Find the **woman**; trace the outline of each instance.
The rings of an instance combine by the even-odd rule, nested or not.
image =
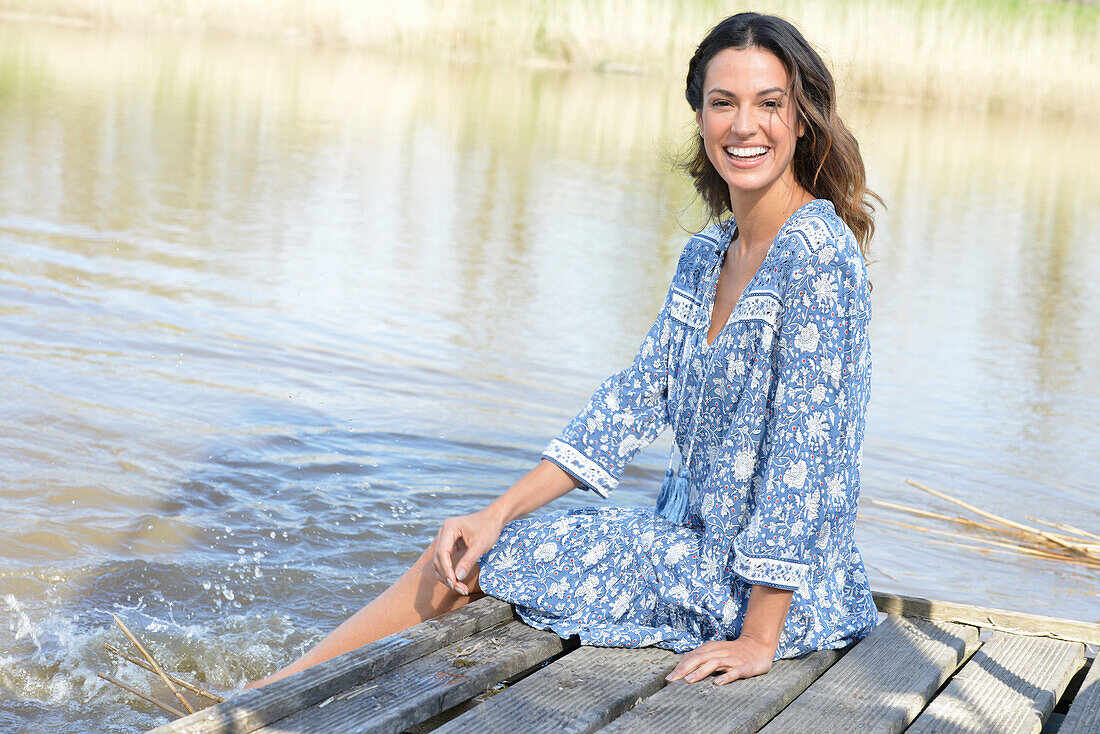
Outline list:
[[[255,686],[274,680],[463,605],[486,593],[512,602],[523,621],[590,644],[633,647],[657,645],[686,653],[669,678],[696,681],[718,671],[717,684],[768,672],[774,660],[847,644],[868,634],[878,619],[853,535],[870,368],[867,329],[871,309],[862,253],[873,234],[871,197],[857,143],[836,115],[833,79],[820,58],[791,24],[774,17],[745,12],[722,21],[699,45],[688,69],[686,96],[695,114],[700,139],[688,169],[714,220],[730,215],[688,241],[661,311],[631,366],[601,384],[583,411],[551,442],[537,466],[481,512],[446,520],[430,548],[404,576],[298,660]],[[674,429],[673,454],[655,509],[583,508],[516,520],[577,487],[606,497],[633,456],[670,424]]]

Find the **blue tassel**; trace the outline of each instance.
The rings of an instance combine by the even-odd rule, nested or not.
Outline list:
[[[657,515],[663,517],[671,522],[682,525],[687,525],[689,517],[689,492],[687,478],[680,476],[678,472],[674,473],[670,470],[667,474],[660,491],[657,502]]]

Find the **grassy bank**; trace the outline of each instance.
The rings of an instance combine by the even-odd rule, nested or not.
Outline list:
[[[712,0],[527,0],[251,0],[0,0],[0,17],[42,19],[104,27],[149,28],[270,37],[307,43],[332,44],[452,58],[472,58],[681,75],[696,41],[719,19],[746,6]],[[780,14],[797,23],[828,57],[845,92],[865,97],[885,97],[969,108],[1100,119],[1100,7],[1054,2],[850,0],[763,0],[753,9]]]

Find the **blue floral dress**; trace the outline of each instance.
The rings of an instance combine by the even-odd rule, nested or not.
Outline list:
[[[828,200],[817,199],[803,206],[785,223],[713,344],[706,341],[721,264],[733,234],[732,222],[714,225],[688,240],[663,306],[630,367],[604,381],[584,408],[543,453],[599,496],[607,498],[630,459],[669,426],[674,430],[673,456],[655,508],[581,508],[517,520],[506,526],[497,544],[481,560],[480,586],[488,594],[512,602],[523,621],[593,645],[635,647],[655,645],[685,653],[707,641],[733,639],[740,631],[752,584],[794,590],[776,659],[844,645],[867,634],[878,621],[862,559],[853,539],[871,364],[867,331],[870,315],[869,286],[856,240]]]

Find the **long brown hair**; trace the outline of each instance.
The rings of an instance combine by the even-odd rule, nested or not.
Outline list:
[[[692,109],[698,112],[702,110],[704,77],[710,60],[721,50],[757,47],[771,52],[783,63],[791,79],[792,93],[799,119],[805,127],[805,134],[797,141],[793,161],[796,179],[813,197],[831,200],[838,214],[854,233],[864,259],[868,259],[868,246],[874,232],[874,201],[884,206],[882,199],[867,187],[865,168],[856,139],[838,116],[835,106],[835,85],[832,75],[819,55],[791,23],[775,16],[746,12],[726,18],[711,30],[699,45],[689,64],[685,96]],[[708,158],[702,139],[697,137],[694,150],[683,164],[713,218],[717,219],[731,209],[729,188]]]

